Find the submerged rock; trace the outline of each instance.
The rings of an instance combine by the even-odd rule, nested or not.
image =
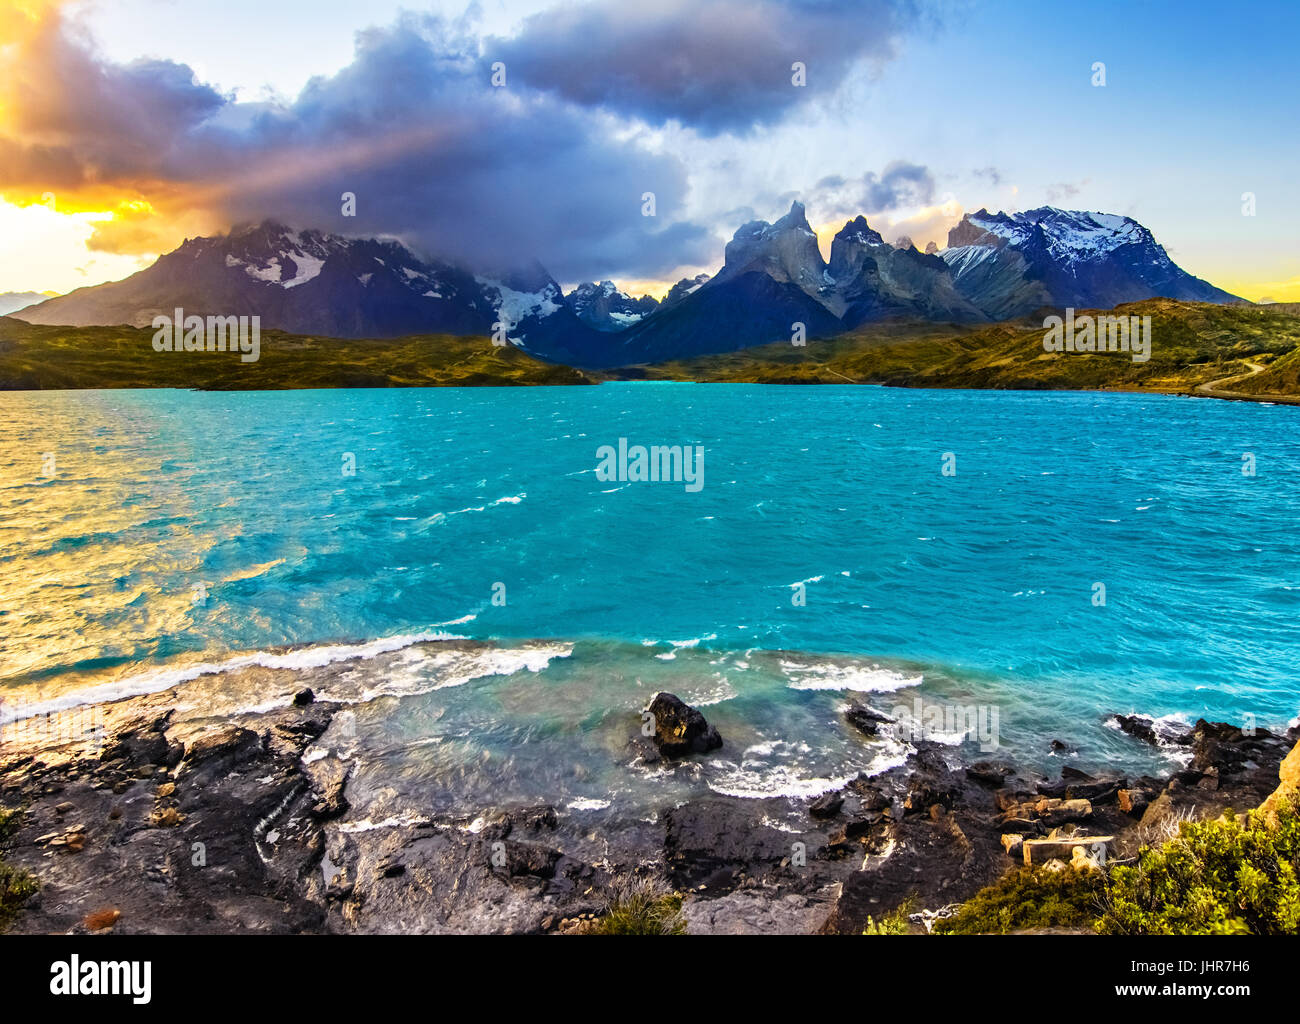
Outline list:
[[[851,700],[844,712],[844,717],[848,722],[865,735],[875,738],[879,733],[881,725],[894,725],[894,720],[878,712],[855,700]]]
[[[1118,714],[1113,717],[1122,731],[1152,745],[1158,745],[1158,738],[1151,720],[1136,715],[1128,716]]]
[[[705,753],[722,746],[723,741],[716,728],[710,725],[699,711],[691,707],[671,693],[659,692],[652,697],[645,710],[652,716],[654,727],[652,738],[661,753],[667,757],[677,758],[693,753]]]

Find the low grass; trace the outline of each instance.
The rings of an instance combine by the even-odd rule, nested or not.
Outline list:
[[[686,934],[686,924],[682,914],[682,897],[657,880],[632,878],[621,882],[615,889],[609,900],[606,911],[586,929],[586,934],[613,935],[671,935]]]
[[[984,327],[889,322],[869,325],[848,334],[795,347],[787,342],[636,369],[627,374],[655,379],[731,382],[833,384],[856,383],[935,388],[1122,390],[1153,393],[1192,393],[1197,386],[1251,371],[1250,362],[1266,367],[1264,372],[1246,381],[1224,385],[1225,389],[1260,396],[1300,396],[1300,315],[1289,307],[1205,304],[1153,299],[1117,306],[1114,315],[1151,317],[1151,359],[1136,364],[1128,353],[1045,353],[1041,315]],[[1103,310],[1079,310],[1078,315],[1108,313]]]
[[[27,872],[9,865],[0,858],[0,932],[4,931],[18,914],[23,903],[37,892],[38,886],[34,878]],[[0,850],[2,850],[4,841],[15,831],[21,818],[21,811],[4,808],[0,808]]]
[[[294,335],[279,331],[262,332],[259,361],[243,363],[238,352],[154,352],[152,345],[153,331],[126,326],[76,328],[34,325],[0,316],[0,390],[168,387],[203,390],[272,390],[347,387],[503,386],[589,384],[594,382],[579,370],[543,362],[512,346],[494,347],[489,338],[428,335],[386,340],[349,340]]]

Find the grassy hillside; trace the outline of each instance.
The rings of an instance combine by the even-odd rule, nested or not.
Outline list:
[[[0,390],[169,387],[208,390],[267,390],[342,387],[487,386],[586,384],[593,382],[579,370],[543,363],[512,347],[493,347],[488,338],[435,335],[386,340],[346,340],[298,336],[276,331],[262,332],[260,360],[242,364],[238,353],[154,352],[151,330],[123,326],[75,328],[33,325],[0,316]]]
[[[1300,314],[1265,306],[1225,306],[1156,299],[1118,306],[1115,315],[1151,316],[1151,358],[1138,364],[1126,353],[1045,353],[1041,317],[978,328],[890,323],[872,325],[856,332],[799,348],[784,342],[729,354],[639,368],[628,375],[657,379],[783,383],[868,383],[918,387],[1013,389],[1104,389],[1211,394],[1231,397],[1238,392],[1256,397],[1300,396]],[[1249,374],[1244,380],[1224,382],[1222,388],[1203,389],[1217,381]]]
[[[775,383],[864,383],[937,388],[1133,390],[1300,402],[1300,306],[1224,306],[1155,299],[1119,306],[1115,314],[1152,317],[1150,360],[1134,363],[1128,353],[1050,353],[1043,350],[1042,316],[982,327],[909,322],[880,323],[803,347],[780,343],[729,353],[598,374],[542,362],[515,348],[494,348],[487,339],[436,335],[386,340],[343,340],[264,332],[259,362],[242,364],[237,353],[161,353],[153,351],[151,330],[122,327],[71,328],[33,325],[0,316],[0,389],[170,387],[210,390],[261,390],[340,387],[469,386],[585,384],[608,378]]]

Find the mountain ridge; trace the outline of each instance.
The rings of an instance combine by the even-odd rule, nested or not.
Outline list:
[[[824,260],[802,203],[795,201],[777,221],[750,220],[735,231],[717,273],[679,281],[662,300],[630,296],[611,281],[585,282],[566,293],[537,260],[496,272],[475,272],[444,260],[422,257],[396,239],[356,238],[287,226],[271,219],[219,235],[191,239],[124,281],[91,286],[14,311],[18,318],[34,324],[78,326],[129,325],[141,328],[179,308],[196,315],[259,314],[266,329],[343,338],[394,338],[420,334],[489,335],[546,361],[590,369],[661,362],[787,340],[827,337],[871,323],[904,317],[957,325],[1000,322],[1048,307],[1108,307],[1154,297],[1213,302],[1244,301],[1178,268],[1150,231],[1130,217],[1044,207],[1020,213],[969,212],[949,233],[949,248],[934,254],[887,242],[861,215],[848,221],[832,240],[830,261]]]

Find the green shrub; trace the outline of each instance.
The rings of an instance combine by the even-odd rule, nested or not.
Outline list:
[[[23,870],[11,867],[0,860],[0,931],[4,930],[16,915],[22,903],[37,891],[37,884],[34,878]],[[0,808],[0,839],[4,839],[16,829],[22,811]]]
[[[867,935],[899,935],[908,933],[910,927],[909,916],[918,901],[917,896],[909,896],[902,904],[893,911],[883,916],[879,922],[869,916],[862,934]]]
[[[1098,929],[1109,934],[1296,934],[1300,929],[1300,815],[1294,807],[1280,809],[1272,822],[1263,812],[1251,811],[1243,818],[1229,815],[1217,820],[1182,823],[1178,835],[1158,849],[1143,849],[1135,866],[1119,866],[1112,870],[1106,910]]]
[[[1021,866],[1009,871],[995,883],[980,891],[951,917],[936,922],[933,932],[943,934],[999,934],[1028,929],[1052,927],[1075,928],[1092,927],[1101,908],[1105,884],[1104,872],[1067,867],[1062,870],[1052,870],[1042,866]]]
[[[24,871],[0,862],[0,931],[4,930],[16,915],[23,902],[36,893],[38,885],[31,875]]]
[[[589,934],[616,935],[667,935],[686,934],[686,923],[681,913],[682,897],[657,881],[648,879],[632,879],[619,886],[611,898],[606,912],[585,931]]]

